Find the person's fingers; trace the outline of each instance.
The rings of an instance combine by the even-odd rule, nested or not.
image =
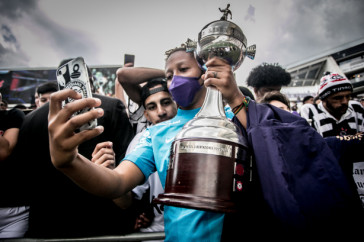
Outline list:
[[[75,113],[83,109],[87,109],[87,108],[91,110],[91,108],[95,108],[101,105],[101,100],[96,98],[81,98],[83,99],[76,100],[72,102],[66,104],[61,111],[61,112],[66,113],[67,116],[71,116]]]
[[[115,159],[113,154],[103,154],[102,156],[97,159],[96,159],[91,160],[96,164],[101,165],[104,163],[106,163],[106,161],[110,161],[114,163],[114,159]]]
[[[51,119],[55,116],[61,111],[62,107],[62,102],[68,98],[77,99],[83,98],[81,97],[83,96],[79,93],[78,93],[71,89],[63,89],[65,90],[58,91],[51,94],[49,104],[49,119]]]
[[[206,71],[204,77],[203,75],[204,80],[208,80],[206,79],[212,78],[219,79],[220,77],[219,75],[221,72],[214,70],[211,69],[213,68],[209,69]]]
[[[223,68],[219,67],[220,68],[209,68],[206,72],[203,78],[204,80],[204,84],[206,87],[211,86],[218,87],[227,85],[228,78],[230,78],[231,72],[230,74],[230,69]]]
[[[93,129],[88,130],[84,130],[80,132],[75,134],[67,140],[67,146],[73,148],[71,147],[75,147],[82,143],[95,137],[102,133],[104,131],[104,127],[102,126],[98,126]]]
[[[83,125],[93,120],[103,116],[104,112],[103,109],[99,108],[95,108],[97,109],[92,109],[89,111],[72,117],[67,121],[68,127],[73,131],[79,128]],[[60,111],[60,115],[62,114]]]
[[[75,130],[80,127],[85,123],[90,120],[97,118],[103,115],[103,110],[101,109],[99,110],[93,110],[89,112],[70,118],[66,123],[62,123],[59,119],[61,119],[61,115],[60,111],[56,116],[50,118],[48,125],[49,134],[50,140],[52,140],[56,146],[60,146],[59,149],[67,151],[73,149],[83,142],[92,138],[98,135],[103,132],[104,128],[101,126],[99,126],[94,129],[90,130],[86,130],[87,132],[83,132],[75,133]]]
[[[98,156],[97,155],[97,153],[103,148],[112,148],[112,142],[108,141],[106,141],[104,142],[98,143],[95,147],[94,152],[93,150],[92,157]],[[99,153],[98,157],[102,156]]]
[[[95,162],[99,159],[104,156],[108,157],[112,157],[112,160],[115,156],[115,154],[112,148],[110,147],[104,147],[106,148],[101,148],[98,152],[93,155],[91,161],[94,162]]]
[[[105,165],[106,168],[113,169],[116,167],[115,164],[115,160],[110,160],[106,161],[103,165]]]
[[[149,222],[151,221],[149,217],[147,217],[145,213],[141,214],[140,217],[141,217],[143,222],[147,223],[151,223]]]
[[[114,169],[115,167],[115,163],[114,159],[108,159],[101,164],[100,165],[105,167],[109,169]]]
[[[126,63],[125,62],[124,67],[133,67],[134,65],[134,63],[128,62],[130,63]]]
[[[70,89],[66,89],[58,92],[54,95],[52,94],[50,101],[50,109],[48,118],[51,123],[57,121],[57,124],[61,123],[65,123],[73,114],[82,109],[86,108],[90,108],[97,107],[101,105],[101,100],[96,98],[85,98],[79,99],[81,95],[74,91]],[[66,104],[62,109],[62,101],[68,98],[74,99],[76,100]],[[96,116],[96,113],[92,114]]]
[[[212,67],[226,66],[230,66],[228,62],[225,60],[221,58],[217,57],[212,57],[214,58],[210,58],[205,64],[208,69]]]

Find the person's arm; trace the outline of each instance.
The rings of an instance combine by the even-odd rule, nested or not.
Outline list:
[[[115,154],[112,147],[112,142],[104,142],[97,144],[92,154],[92,159],[91,161],[96,164],[110,169],[114,169],[115,167]],[[132,195],[130,191],[118,198],[113,199],[114,203],[122,209],[126,209],[130,207],[132,204]]]
[[[10,156],[18,141],[18,137],[20,130],[20,128],[24,120],[25,116],[24,112],[21,111],[17,109],[13,109],[8,111],[7,117],[8,121],[8,128],[6,128],[4,132],[0,134],[0,161],[2,161],[6,159]]]
[[[115,83],[115,97],[119,99],[123,102],[124,106],[126,107],[128,106],[125,98],[124,89],[121,85],[119,81],[118,82],[118,77],[116,74]],[[126,67],[132,67],[135,65],[132,63],[127,63],[124,65],[124,69]],[[129,115],[128,112],[127,114]]]
[[[2,161],[6,159],[12,152],[18,140],[19,128],[9,128],[11,129],[7,129],[4,133],[2,137],[0,134],[0,161]]]
[[[124,88],[123,88],[118,80],[118,77],[116,77],[115,80],[115,97],[119,99],[123,102],[124,106],[127,107],[127,104],[124,93]]]
[[[165,77],[164,70],[152,68],[138,67],[125,67],[117,69],[117,78],[120,83],[131,100],[141,106],[141,99],[140,94],[141,88],[140,84],[141,84],[151,79],[156,78]]]
[[[100,196],[111,198],[117,198],[129,191],[144,180],[144,176],[140,169],[132,162],[125,160],[119,166],[112,170],[95,164],[80,154],[77,149],[79,144],[96,136],[103,132],[103,126],[98,126],[93,129],[76,133],[75,130],[90,120],[103,116],[103,110],[97,107],[101,105],[101,100],[94,98],[86,98],[80,99],[82,95],[70,89],[65,89],[51,95],[49,110],[48,123],[50,150],[51,160],[54,166],[75,182],[78,186],[91,193]],[[72,117],[75,112],[86,107],[96,107],[88,112]],[[76,99],[62,108],[62,101],[68,98]]]
[[[216,57],[209,60],[206,64],[208,68],[203,78],[205,79],[205,86],[213,86],[217,88],[221,93],[223,97],[232,109],[232,110],[236,107],[242,104],[244,100],[244,96],[239,89],[234,77],[231,66],[227,62],[220,58]],[[247,120],[246,107],[244,107],[235,115],[246,130],[247,127]],[[215,71],[216,73],[216,78],[215,75]]]

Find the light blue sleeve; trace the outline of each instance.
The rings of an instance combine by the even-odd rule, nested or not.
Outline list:
[[[149,130],[148,128],[140,138],[139,142],[132,151],[128,154],[127,154],[123,160],[128,160],[136,164],[140,170],[141,170],[145,177],[145,182],[150,175],[154,172],[156,171],[152,144]]]

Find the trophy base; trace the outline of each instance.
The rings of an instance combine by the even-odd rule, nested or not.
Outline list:
[[[215,199],[203,197],[194,196],[190,194],[163,193],[153,200],[153,203],[162,204],[170,206],[181,207],[192,209],[202,210],[215,212],[226,213],[233,213],[237,212],[237,208],[234,202]]]
[[[164,204],[170,206],[225,213],[230,213],[237,212],[239,200],[245,193],[251,180],[250,173],[250,161],[248,151],[246,147],[240,144],[224,140],[207,138],[184,138],[173,141],[172,148],[165,186],[165,192],[153,200],[154,203]]]

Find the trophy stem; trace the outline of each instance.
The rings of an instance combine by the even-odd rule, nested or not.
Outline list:
[[[252,179],[251,176],[252,164],[250,159],[250,155],[246,140],[240,133],[236,125],[226,118],[221,92],[214,87],[207,87],[206,97],[200,111],[196,114],[194,118],[185,124],[180,132],[176,136],[171,148],[170,159],[165,186],[165,193],[161,194],[153,202],[173,206],[189,208],[210,211],[228,213],[237,211],[238,198],[245,195],[246,188]]]
[[[219,212],[236,212],[238,207],[247,194],[252,178],[253,161],[252,156],[248,147],[248,143],[238,126],[227,118],[224,109],[224,105],[221,92],[211,85],[207,90],[205,99],[201,108],[194,118],[185,123],[183,127],[177,134],[171,146],[170,157],[165,184],[165,192],[152,201],[166,205]],[[220,10],[224,14],[221,20],[211,22],[202,29],[198,36],[198,40],[195,50],[195,57],[201,67],[204,67],[209,58],[218,57],[226,60],[234,72],[240,65],[246,56],[254,60],[255,52],[255,45],[247,48],[247,39],[238,25],[226,20],[231,12],[228,5],[226,9]],[[187,46],[192,46],[192,41],[188,39]]]
[[[226,117],[224,110],[223,100],[222,99],[222,95],[220,91],[214,87],[208,86],[206,94],[205,99],[200,111],[197,113],[195,117],[199,117],[203,118],[206,117]]]

